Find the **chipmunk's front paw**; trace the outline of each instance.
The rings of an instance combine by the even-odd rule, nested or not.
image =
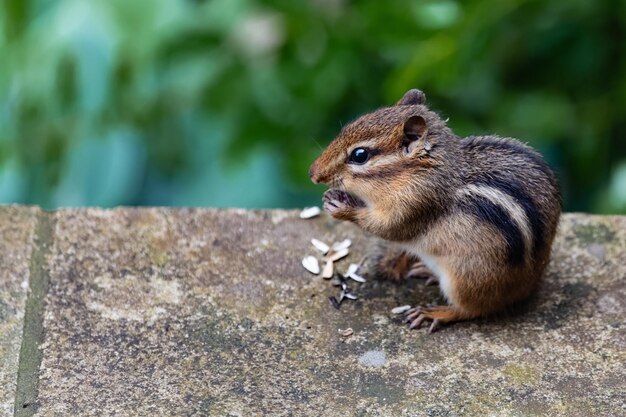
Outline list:
[[[377,259],[375,264],[376,270],[376,277],[379,279],[387,279],[396,282],[400,282],[408,277],[408,272],[411,268],[412,263],[418,261],[418,259],[409,255],[409,254],[402,250],[389,249],[381,257]]]
[[[414,255],[409,254],[405,251],[397,249],[389,249],[375,261],[376,271],[376,276],[380,279],[387,279],[395,282],[399,282],[403,281],[407,278],[421,278],[426,279],[426,285],[432,285],[439,282],[430,269],[429,269]]]
[[[357,210],[365,206],[365,204],[359,199],[343,191],[332,189],[325,192],[323,198],[323,209],[335,218],[340,220],[355,221]]]

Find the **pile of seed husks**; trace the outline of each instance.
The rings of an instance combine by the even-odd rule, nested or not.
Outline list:
[[[357,264],[351,263],[345,273],[341,274],[335,270],[334,262],[335,262],[349,255],[349,249],[352,243],[350,239],[346,239],[342,241],[334,243],[330,246],[323,242],[315,238],[311,240],[312,246],[321,253],[323,268],[320,270],[320,263],[317,257],[309,255],[302,258],[302,265],[306,270],[315,275],[319,275],[321,273],[323,278],[329,280],[333,286],[342,288],[338,297],[332,296],[329,299],[332,306],[339,309],[343,299],[356,300],[357,296],[352,291],[348,284],[351,280],[361,283],[366,281],[362,276],[358,274],[359,269],[363,264],[366,258],[364,258]],[[321,212],[320,207],[310,207],[304,209],[300,214],[300,218],[307,219],[317,217]],[[408,314],[412,311],[410,305],[405,305],[392,308],[391,313],[395,315]],[[353,330],[350,328],[338,331],[344,337],[348,337],[353,334]]]
[[[351,263],[345,273],[341,273],[336,270],[334,263],[348,256],[350,247],[352,243],[350,239],[346,239],[329,245],[322,241],[314,238],[310,240],[313,247],[320,252],[322,267],[320,269],[320,262],[316,256],[309,255],[302,258],[302,264],[305,269],[315,275],[321,274],[324,279],[329,280],[333,286],[340,288],[340,292],[338,297],[332,296],[328,298],[332,306],[339,309],[341,304],[345,299],[354,300],[358,298],[347,284],[351,281],[362,283],[366,281],[358,272],[365,259],[358,263]],[[321,210],[317,207],[305,208],[300,214],[300,218],[309,219],[315,217],[320,214]]]

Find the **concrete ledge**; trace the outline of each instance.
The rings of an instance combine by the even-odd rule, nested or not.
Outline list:
[[[360,299],[333,309],[327,299],[337,291],[327,281],[306,272],[299,263],[305,254],[316,254],[308,241],[313,237],[329,242],[350,238],[353,242],[350,258],[339,262],[340,270],[361,258],[376,242],[348,224],[336,222],[324,216],[311,220],[299,220],[297,212],[194,209],[61,210],[46,216],[43,224],[36,208],[11,208],[0,211],[0,230],[3,268],[0,281],[0,383],[10,388],[0,393],[0,415],[10,415],[14,392],[19,392],[15,415],[170,415],[247,416],[251,415],[372,416],[590,416],[612,416],[626,413],[624,392],[626,339],[623,321],[626,309],[626,217],[607,217],[572,214],[564,215],[549,271],[542,289],[522,313],[454,325],[434,334],[409,330],[389,311],[397,305],[436,302],[438,290],[415,281],[400,285],[370,280],[353,286]],[[36,320],[40,326],[41,363],[23,346],[18,373],[26,373],[35,363],[40,371],[34,384],[18,375],[16,346],[21,344],[25,298],[21,283],[33,269],[29,299],[41,288],[46,301],[25,321]],[[33,250],[38,220],[40,231],[49,228]],[[354,335],[343,338],[337,329],[353,328]],[[41,265],[28,259],[41,257]]]

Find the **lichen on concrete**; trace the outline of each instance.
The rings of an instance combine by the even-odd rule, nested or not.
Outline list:
[[[349,224],[336,222],[324,215],[312,220],[300,220],[295,211],[262,211],[191,209],[84,209],[56,211],[53,245],[46,259],[50,281],[43,318],[44,336],[36,415],[176,415],[221,416],[275,415],[348,416],[606,416],[623,414],[626,340],[623,320],[626,309],[626,218],[579,215],[564,215],[546,278],[538,294],[520,309],[497,317],[459,323],[432,334],[409,330],[391,310],[396,306],[440,301],[437,289],[416,280],[399,285],[374,280],[368,274],[370,263],[365,263],[366,284],[350,284],[360,299],[343,303],[338,311],[329,304],[328,297],[338,292],[330,283],[305,271],[300,263],[303,256],[317,254],[309,242],[313,237],[329,243],[349,237],[353,242],[350,257],[337,263],[340,271],[370,251],[379,242]],[[352,328],[353,335],[346,337],[338,330]]]

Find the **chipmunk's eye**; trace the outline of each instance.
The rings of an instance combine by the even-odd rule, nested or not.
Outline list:
[[[355,148],[351,153],[348,160],[349,163],[360,164],[364,164],[368,160],[370,156],[370,152],[365,148]]]

